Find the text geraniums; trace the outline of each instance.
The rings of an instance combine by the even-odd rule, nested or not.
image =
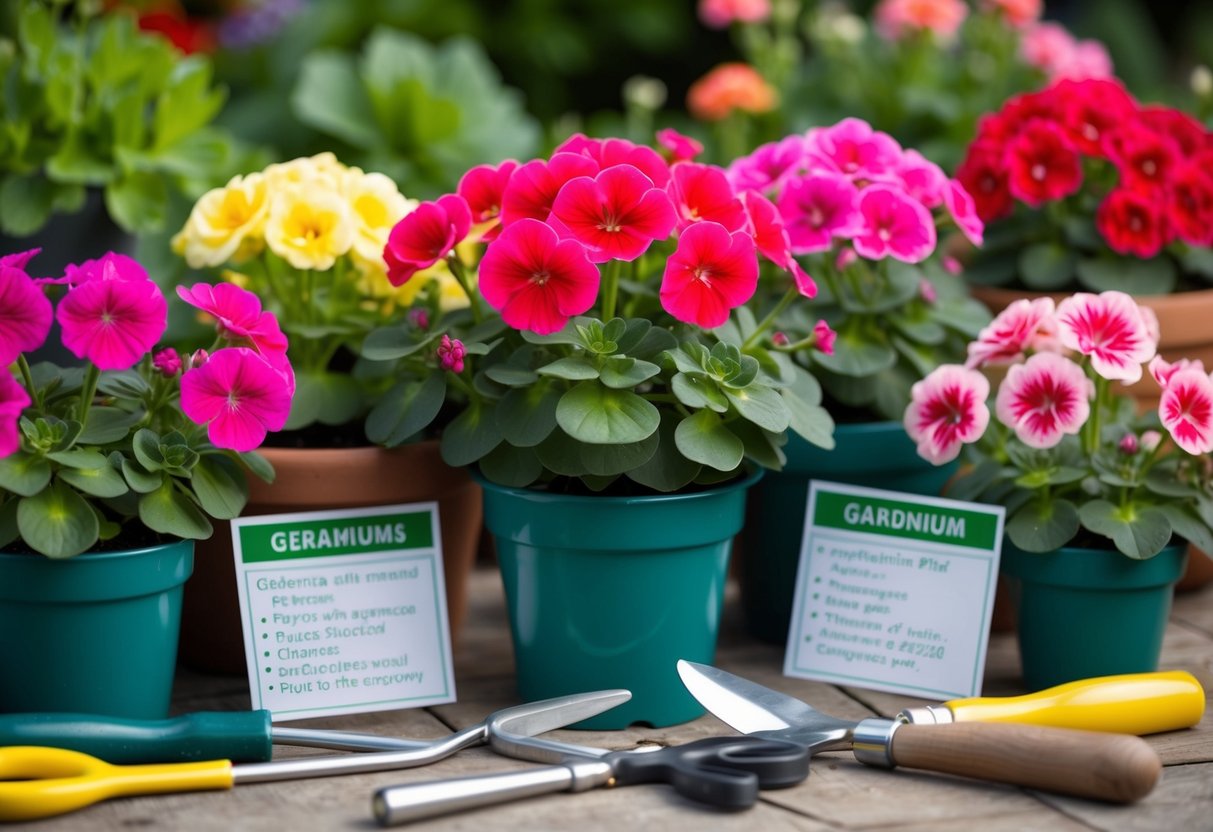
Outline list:
[[[790,256],[787,235],[773,206],[759,195],[733,187],[723,169],[688,160],[670,161],[651,148],[620,139],[592,139],[578,134],[561,144],[549,158],[473,169],[461,181],[457,193],[420,206],[393,229],[384,253],[392,283],[407,283],[419,271],[445,259],[471,298],[476,327],[437,346],[434,333],[417,333],[406,324],[370,335],[364,353],[381,360],[435,347],[449,373],[402,383],[370,414],[367,433],[389,443],[410,436],[437,414],[448,387],[459,391],[467,405],[443,432],[443,457],[454,466],[475,464],[492,481],[515,486],[568,484],[575,479],[597,492],[624,478],[644,488],[670,492],[694,483],[710,484],[736,475],[745,460],[775,468],[783,464],[782,446],[789,426],[818,444],[830,444],[832,423],[819,404],[820,391],[811,375],[782,354],[760,346],[763,329],[744,306],[757,289],[761,255],[810,296],[816,288]],[[486,244],[475,262],[464,263],[453,247],[470,234]],[[829,331],[798,346],[807,351],[826,340]]]
[[[968,297],[962,282],[948,271],[937,246],[942,234],[957,228],[975,244],[981,243],[983,227],[964,188],[916,151],[902,148],[892,137],[857,119],[846,119],[830,127],[816,128],[763,146],[730,164],[727,174],[736,187],[773,208],[789,239],[789,249],[817,279],[822,291],[812,304],[796,303],[799,292],[785,290],[785,282],[763,281],[756,303],[778,322],[774,350],[795,349],[824,319],[838,334],[833,350],[802,353],[834,403],[859,411],[858,419],[899,419],[909,396],[910,386],[936,365],[964,357],[964,345],[990,318],[983,308]]]
[[[1014,301],[970,346],[967,364],[941,366],[913,388],[913,399],[905,414],[905,427],[923,457],[938,465],[956,458],[964,447],[973,466],[952,488],[949,495],[1007,506],[1006,534],[1020,550],[1049,552],[1086,536],[1138,559],[1155,556],[1177,535],[1203,548],[1213,544],[1213,490],[1207,455],[1213,448],[1213,381],[1198,361],[1170,364],[1155,353],[1159,335],[1153,314],[1124,293],[1109,291],[1096,295],[1079,292],[1055,306],[1050,298]],[[1131,398],[1115,392],[1114,383],[1130,384],[1140,379],[1145,364],[1162,389],[1158,411],[1138,418]],[[991,384],[980,368],[1010,364],[995,396],[993,420],[987,402]]]
[[[37,250],[0,257],[0,499],[0,548],[21,540],[24,546],[53,558],[72,557],[127,532],[131,538],[137,525],[170,537],[207,538],[213,530],[207,516],[226,519],[237,516],[247,500],[246,469],[269,481],[274,471],[252,450],[287,421],[295,377],[286,355],[287,343],[273,315],[262,311],[257,296],[235,286],[199,284],[177,292],[184,300],[216,318],[218,337],[210,349],[183,356],[171,349],[154,350],[167,325],[167,303],[160,289],[134,259],[114,253],[68,268],[62,278],[32,278],[27,271]],[[31,364],[27,354],[46,345],[53,319],[59,323],[64,347],[82,361],[82,366],[59,367],[47,362]],[[45,294],[67,287],[55,307]]]
[[[1213,277],[1213,138],[1193,117],[1172,108],[1139,105],[1115,79],[1062,81],[1042,91],[1012,98],[996,113],[984,117],[957,175],[975,199],[978,214],[989,224],[989,240],[969,271],[972,278],[984,283],[1020,283],[1031,290],[1116,289],[1138,295],[1167,293],[1179,287],[1181,274]]]

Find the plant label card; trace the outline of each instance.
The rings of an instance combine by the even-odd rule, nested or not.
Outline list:
[[[231,522],[241,614],[253,709],[270,709],[274,720],[418,707],[455,701],[455,694],[437,503],[243,517]]]
[[[785,675],[933,699],[948,699],[980,695],[981,690],[1005,514],[1004,508],[819,481],[811,481],[784,671]]]

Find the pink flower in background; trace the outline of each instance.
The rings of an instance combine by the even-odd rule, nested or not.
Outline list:
[[[1148,369],[1152,377],[1161,388],[1165,388],[1174,374],[1182,370],[1193,369],[1203,373],[1204,369],[1203,362],[1199,359],[1191,360],[1183,359],[1171,364],[1160,355],[1156,355],[1148,364]]]
[[[666,189],[678,214],[678,228],[684,229],[693,222],[708,220],[720,223],[730,231],[737,231],[744,227],[747,220],[745,208],[735,194],[723,169],[714,166],[688,162],[675,164],[671,169],[671,179]]]
[[[858,208],[864,222],[864,228],[853,237],[853,244],[857,253],[867,258],[878,259],[889,256],[906,263],[918,263],[931,254],[936,245],[936,229],[930,213],[922,204],[910,198],[901,190],[885,185],[871,185],[860,192]]]
[[[1106,49],[1100,42],[1093,40],[1078,41],[1063,25],[1050,22],[1038,22],[1026,26],[1020,44],[1020,54],[1024,62],[1043,71],[1050,83],[1063,79],[1079,80],[1111,78],[1114,72],[1111,59]]]
[[[793,253],[802,254],[829,250],[838,237],[850,238],[864,229],[863,218],[858,209],[859,190],[848,178],[840,174],[823,172],[789,180],[779,196],[777,204]]]
[[[671,128],[663,128],[656,133],[657,142],[668,155],[672,162],[692,160],[703,152],[704,148],[702,143]]]
[[[968,357],[965,366],[971,368],[994,364],[1002,364],[1018,361],[1029,350],[1036,352],[1046,351],[1057,352],[1060,348],[1054,301],[1047,297],[1033,299],[1020,299],[1012,302],[988,325],[980,331],[977,339],[968,345]]]
[[[924,157],[916,150],[906,149],[901,155],[896,171],[897,175],[908,194],[931,209],[945,201],[949,183],[948,177],[939,166]]]
[[[811,299],[817,295],[817,287],[815,281],[801,266],[792,255],[789,238],[777,208],[770,200],[755,191],[745,191],[740,196],[748,216],[747,232],[751,235],[760,254],[780,268],[790,273],[800,295]]]
[[[805,139],[805,151],[809,159],[836,170],[855,182],[888,181],[899,181],[898,171],[902,158],[901,146],[890,135],[873,129],[867,122],[854,118],[846,118],[831,127],[809,129]]]
[[[1156,340],[1152,338],[1145,318],[1133,298],[1121,292],[1107,291],[1098,295],[1077,293],[1063,300],[1058,306],[1059,337],[1063,346],[1090,357],[1093,369],[1103,378],[1133,383],[1141,378],[1143,365],[1155,356]]]
[[[170,378],[174,377],[181,371],[183,364],[180,354],[174,348],[164,348],[154,354],[152,363],[155,369],[164,376]]]
[[[20,447],[19,419],[22,412],[31,402],[27,391],[13,377],[7,370],[0,370],[0,458],[6,457],[16,452]],[[0,270],[4,270],[4,266],[0,266]]]
[[[255,294],[233,284],[227,283],[212,284],[199,283],[189,288],[178,286],[176,292],[182,300],[216,318],[218,332],[221,337],[233,339],[247,339],[260,353],[286,352],[289,341],[282,332],[278,320],[272,312],[262,311],[260,299]]]
[[[199,425],[207,425],[209,439],[216,446],[241,452],[250,451],[262,444],[268,431],[282,430],[291,409],[291,395],[285,377],[262,356],[249,348],[235,347],[216,351],[200,366],[195,365],[181,377],[181,406],[186,416]]]
[[[579,133],[570,137],[555,149],[555,153],[572,153],[586,157],[597,163],[599,171],[623,165],[637,168],[651,180],[657,188],[665,188],[670,175],[668,165],[654,149],[619,138],[591,138]]]
[[[829,325],[826,321],[819,319],[815,324],[813,330],[814,342],[818,350],[827,355],[833,355],[835,350],[835,343],[837,338],[837,334]]]
[[[553,217],[568,229],[568,234],[585,246],[592,262],[604,262],[613,259],[632,261],[645,252],[654,240],[667,238],[677,223],[677,215],[670,197],[637,168],[627,165],[605,169],[594,178],[580,177],[567,182],[557,196],[552,209]]]
[[[49,333],[53,318],[52,305],[42,290],[24,270],[25,259],[20,267],[8,264],[17,262],[17,258],[11,255],[8,263],[0,263],[0,371],[9,366],[21,353],[36,349],[44,343]]]
[[[1200,369],[1189,367],[1174,373],[1162,393],[1159,404],[1160,420],[1178,446],[1188,453],[1196,455],[1213,452],[1213,380]]]
[[[727,321],[731,310],[749,301],[757,287],[758,271],[754,242],[747,233],[731,234],[724,226],[713,222],[701,222],[690,226],[679,238],[676,251],[667,260],[660,291],[661,306],[678,320],[707,328],[719,326]]]
[[[1094,394],[1094,386],[1086,376],[1081,366],[1057,353],[1041,352],[1032,356],[1024,363],[1011,366],[997,393],[995,407],[997,417],[1003,424],[1012,429],[1023,443],[1034,448],[1049,448],[1055,446],[1064,436],[1077,434],[1090,415],[1090,400]]]
[[[549,334],[562,328],[572,316],[584,313],[592,307],[597,297],[600,280],[599,270],[589,259],[583,246],[575,240],[560,240],[555,230],[538,220],[524,219],[507,226],[486,252],[480,264],[480,289],[486,301],[501,313],[504,321],[514,328]]]
[[[1037,21],[1041,16],[1043,9],[1043,0],[983,0],[983,8],[999,10],[1005,17],[1008,23],[1017,28],[1023,28]]]
[[[588,156],[572,153],[556,153],[548,160],[533,160],[523,165],[513,173],[502,196],[501,218],[503,226],[524,218],[531,218],[547,222],[550,216],[552,205],[558,193],[565,183],[576,177],[596,175],[599,171],[599,165]]]
[[[781,188],[788,179],[799,174],[805,162],[804,138],[799,135],[791,135],[779,141],[762,145],[748,155],[732,161],[726,173],[737,192],[756,191],[764,194]]]
[[[926,277],[919,280],[919,294],[926,303],[933,305],[938,301],[938,292],[934,285]]]
[[[986,402],[989,392],[989,382],[980,372],[955,365],[942,365],[912,386],[910,403],[904,417],[904,426],[910,438],[916,443],[919,455],[936,465],[944,464],[956,458],[964,444],[974,442],[980,438],[988,425],[990,415]]]
[[[702,23],[709,28],[724,29],[734,22],[747,23],[763,22],[771,16],[770,0],[698,0],[698,16]]]
[[[443,334],[440,345],[436,348],[436,354],[443,369],[458,374],[463,372],[466,355],[466,349],[462,341],[450,338],[448,334]]]
[[[970,194],[958,180],[948,180],[944,193],[944,199],[947,209],[953,220],[964,236],[972,243],[977,246],[983,245],[984,224],[976,209],[975,203]]]
[[[133,366],[154,347],[165,331],[167,324],[167,304],[161,291],[155,282],[145,279],[123,279],[113,276],[117,270],[105,269],[100,275],[71,288],[59,304],[55,317],[61,327],[64,346],[79,358],[86,359],[102,370],[125,370]]]
[[[468,236],[472,220],[471,210],[462,196],[448,194],[441,197],[435,202],[425,202],[403,217],[391,230],[384,252],[388,279],[395,286],[402,285],[418,272],[432,266],[453,250],[456,245]]]
[[[955,37],[957,31],[968,15],[968,7],[964,0],[881,0],[873,11],[875,31],[886,40],[899,40],[916,31],[930,31],[941,40],[949,41]]]
[[[456,192],[467,202],[472,218],[473,224],[489,223],[500,219],[503,194],[510,180],[511,175],[519,165],[517,161],[507,160],[498,165],[480,165],[472,168],[463,174],[457,185]],[[485,239],[492,239],[487,234]]]

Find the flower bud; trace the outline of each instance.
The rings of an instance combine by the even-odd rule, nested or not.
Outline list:
[[[206,364],[209,359],[209,352],[205,349],[198,349],[189,357],[188,364],[188,369],[200,367]]]
[[[1127,455],[1134,455],[1140,450],[1140,444],[1136,435],[1132,433],[1127,433],[1120,441],[1118,445],[1120,451]]]
[[[172,378],[182,369],[182,361],[180,356],[175,349],[169,348],[165,348],[154,354],[153,359],[153,365],[155,369],[166,377]]]
[[[452,339],[445,333],[436,351],[437,356],[443,369],[448,370],[457,374],[462,372],[464,368],[464,360],[466,356],[466,349],[463,343],[457,339]]]
[[[1158,446],[1162,437],[1160,432],[1155,430],[1147,430],[1141,435],[1140,445],[1146,452],[1153,452]]]
[[[774,331],[771,336],[771,341],[774,346],[787,346],[790,342],[788,336],[783,331]]]
[[[814,326],[814,333],[815,343],[818,349],[826,355],[833,355],[835,343],[837,335],[824,320],[818,320]]]

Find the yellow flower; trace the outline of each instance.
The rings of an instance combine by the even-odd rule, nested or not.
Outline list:
[[[262,175],[254,173],[244,177],[236,176],[223,187],[210,190],[197,201],[184,227],[172,240],[173,251],[183,255],[191,268],[218,266],[230,260],[243,260],[258,253],[262,245],[261,236],[268,212],[266,181]]]
[[[356,260],[367,267],[383,265],[383,251],[390,233],[395,224],[418,205],[417,201],[408,199],[401,195],[394,182],[384,174],[378,173],[367,174],[356,168],[350,168],[342,178],[342,191],[349,203],[355,228],[353,251]]]
[[[354,239],[354,228],[348,204],[337,192],[300,186],[286,188],[272,198],[265,230],[266,243],[272,251],[298,269],[327,270],[333,266],[337,258],[349,251]]]
[[[264,174],[272,191],[277,191],[295,185],[307,184],[313,187],[321,187],[332,190],[337,190],[347,168],[330,152],[326,152],[310,157],[300,157],[284,163],[271,164],[265,169]]]

